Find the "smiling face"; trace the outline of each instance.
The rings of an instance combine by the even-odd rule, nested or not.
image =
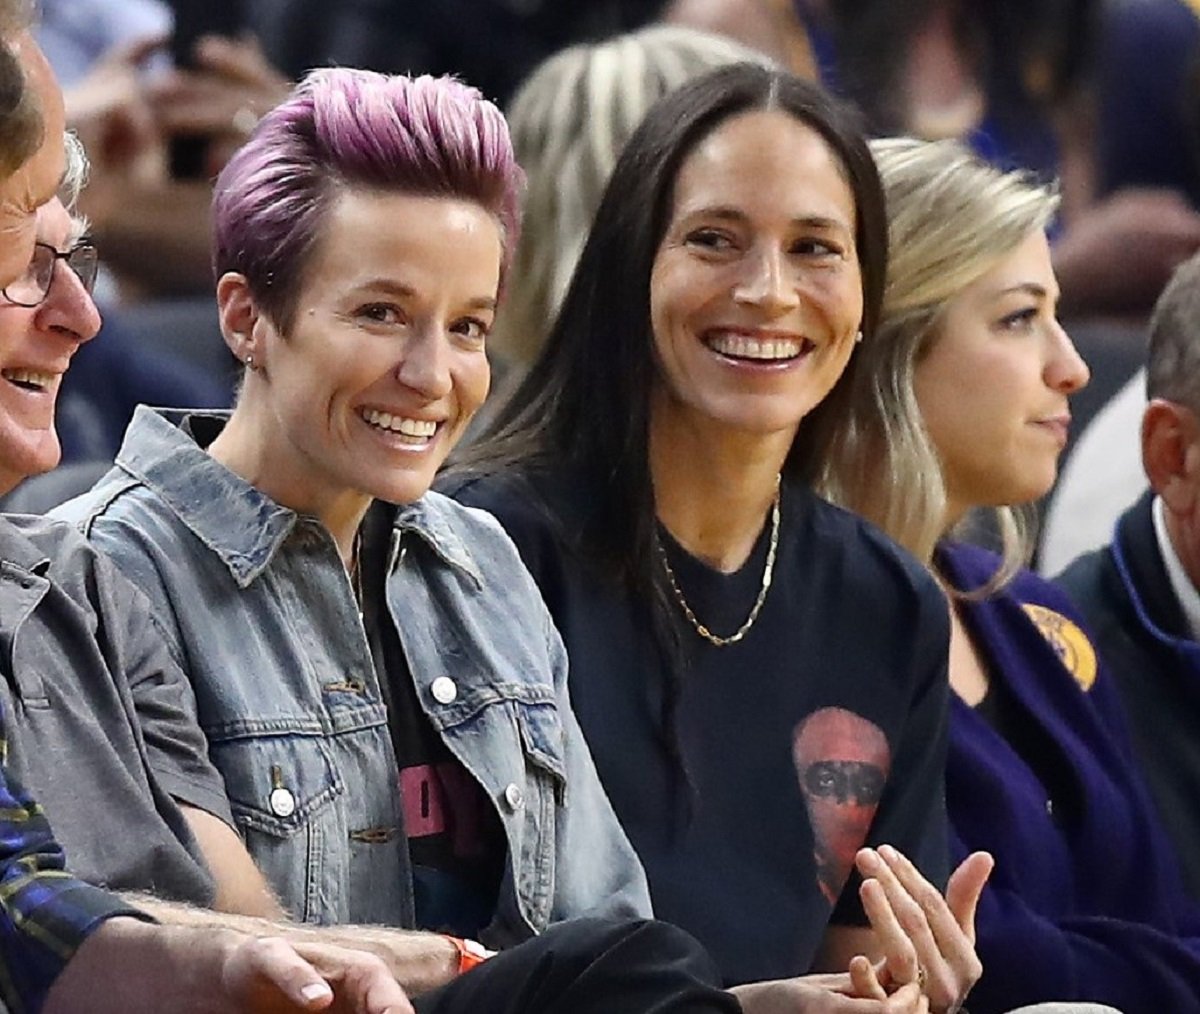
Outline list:
[[[783,112],[759,111],[734,116],[715,129],[685,158],[675,182],[673,207],[651,276],[651,321],[660,376],[655,395],[655,414],[670,412],[701,425],[762,435],[777,433],[791,439],[804,416],[826,396],[845,368],[862,317],[863,295],[855,238],[855,206],[852,191],[832,153],[818,133]]]
[[[304,274],[289,334],[283,336],[265,316],[257,316],[250,339],[238,333],[236,319],[226,314],[226,333],[236,354],[254,359],[238,409],[256,412],[254,457],[265,470],[251,479],[286,507],[322,514],[322,505],[347,493],[401,503],[419,499],[487,394],[490,373],[483,345],[494,315],[501,258],[500,230],[494,218],[479,205],[463,200],[350,190],[333,202],[325,218],[320,243]]]
[[[43,140],[41,146],[29,160],[10,177],[0,182],[0,288],[19,275],[29,262],[34,241],[37,209],[53,198],[61,180],[65,164],[64,134],[65,114],[61,92],[46,59],[30,35],[24,32],[12,42],[27,76],[29,85],[37,95],[43,122]]]
[[[931,347],[915,364],[914,389],[923,419],[942,464],[951,523],[972,507],[1025,504],[1045,494],[1053,483],[1069,427],[1068,397],[1086,385],[1089,371],[1054,315],[1059,292],[1045,234],[1038,229],[989,271],[965,288],[947,305]]]
[[[93,301],[74,272],[62,260],[55,265],[52,283],[44,301],[32,308],[19,307],[0,297],[0,490],[7,491],[26,477],[44,472],[58,465],[61,451],[54,425],[55,404],[61,380],[78,346],[96,335],[101,322]],[[53,199],[36,214],[36,239],[63,253],[70,249],[77,236],[72,220],[58,199]]]

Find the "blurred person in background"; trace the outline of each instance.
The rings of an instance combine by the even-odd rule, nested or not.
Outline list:
[[[1163,124],[1135,96],[1147,94],[1143,82],[1180,80],[1180,43],[1195,53],[1194,32],[1186,24],[1159,64],[1159,49],[1136,44],[1149,39],[1146,10],[1167,8],[1195,20],[1181,0],[1128,3],[1123,0],[918,0],[794,0],[810,34],[822,81],[860,104],[875,132],[961,138],[1001,168],[1024,168],[1063,182],[1062,224],[1053,252],[1066,315],[1147,314],[1174,267],[1200,246],[1200,216],[1187,199],[1196,192],[1196,176],[1182,187],[1178,178],[1119,169],[1116,151],[1136,151],[1150,158],[1136,134],[1157,130],[1161,138],[1198,136],[1184,95]],[[1165,95],[1172,86],[1163,83],[1152,88]],[[1113,100],[1127,97],[1122,111]]]
[[[714,34],[719,34],[761,54],[798,76],[810,80],[817,80],[817,68],[808,33],[791,0],[669,0],[663,10],[660,21]]]
[[[1111,0],[1106,9],[1110,28],[1102,39],[1100,59],[1097,187],[1100,194],[1140,187],[1169,188],[1176,203],[1185,198],[1195,207],[1200,194],[1200,8],[1191,0]],[[1068,449],[1060,480],[1047,506],[1038,549],[1039,571],[1054,575],[1079,555],[1107,545],[1120,515],[1137,500],[1146,487],[1138,429],[1146,405],[1144,359],[1145,335],[1140,320],[1124,340],[1092,341],[1088,359],[1100,365],[1120,349],[1120,359],[1099,374],[1113,379],[1096,403],[1095,418]],[[1112,252],[1114,262],[1134,275],[1158,269],[1155,253],[1135,238]]]

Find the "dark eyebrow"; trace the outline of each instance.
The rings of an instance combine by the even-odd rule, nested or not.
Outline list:
[[[407,298],[416,294],[411,287],[387,278],[375,278],[364,282],[355,287],[361,290],[373,290],[385,292],[396,296]]]
[[[686,218],[704,217],[741,222],[745,221],[747,216],[737,208],[726,206],[710,206],[693,209],[686,213]],[[814,228],[824,230],[830,230],[849,231],[849,227],[843,222],[837,219],[814,214],[798,216],[792,219],[792,224],[807,228]]]
[[[393,295],[399,298],[412,298],[417,295],[413,288],[405,284],[386,278],[376,278],[363,283],[356,287],[360,290],[369,290],[378,291]],[[497,298],[492,296],[474,298],[467,303],[467,309],[495,311],[497,305]]]

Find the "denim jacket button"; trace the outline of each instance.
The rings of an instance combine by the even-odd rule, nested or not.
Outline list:
[[[456,700],[458,693],[456,684],[450,677],[442,676],[435,679],[431,686],[431,691],[434,698],[439,704],[448,705]]]
[[[273,789],[269,797],[269,805],[271,810],[277,817],[286,818],[290,816],[295,812],[296,806],[295,798],[292,792],[286,788]]]
[[[524,805],[524,795],[522,790],[516,783],[511,783],[504,789],[504,799],[510,809],[514,811],[518,810]]]

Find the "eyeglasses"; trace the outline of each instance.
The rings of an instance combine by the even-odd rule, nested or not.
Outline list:
[[[50,245],[42,242],[35,243],[33,255],[25,273],[21,278],[0,290],[0,295],[10,303],[27,308],[36,307],[44,301],[52,285],[58,261],[64,260],[77,277],[85,290],[90,294],[95,283],[98,269],[98,251],[90,240],[82,239],[67,252],[60,252]]]

